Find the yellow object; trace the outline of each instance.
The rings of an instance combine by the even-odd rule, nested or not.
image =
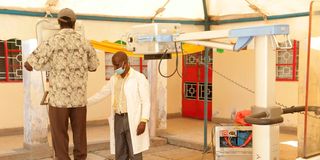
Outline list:
[[[143,57],[143,55],[141,54],[136,54],[132,52],[127,50],[125,47],[125,45],[121,45],[121,44],[114,43],[107,41],[98,42],[98,41],[91,40],[91,43],[95,49],[101,50],[108,53],[115,53],[119,51],[121,51],[125,52],[128,56],[139,57]],[[183,44],[183,53],[184,55],[189,54],[197,53],[203,51],[204,49],[204,47],[203,46],[199,46],[190,44]],[[182,53],[178,53],[178,55],[182,55]],[[172,56],[175,56],[175,54],[172,54]]]

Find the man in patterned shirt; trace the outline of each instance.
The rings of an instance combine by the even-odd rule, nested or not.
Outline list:
[[[53,145],[55,153],[55,159],[60,160],[70,160],[68,152],[68,144],[69,139],[67,131],[68,129],[68,119],[70,119],[73,136],[74,149],[73,151],[75,160],[84,160],[87,156],[86,121],[86,108],[87,100],[86,96],[87,92],[88,71],[92,72],[96,70],[99,64],[99,62],[95,50],[85,38],[74,30],[76,19],[76,15],[71,9],[65,8],[60,11],[58,15],[58,20],[61,30],[56,34],[40,44],[37,48],[27,59],[24,65],[28,71],[37,70],[43,70],[50,71],[49,78],[49,93],[48,97],[49,109],[49,115],[51,130]]]

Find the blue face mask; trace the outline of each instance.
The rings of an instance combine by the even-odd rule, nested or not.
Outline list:
[[[123,61],[123,65],[119,68],[114,71],[119,75],[123,74],[125,71],[124,67],[123,69],[124,63]]]

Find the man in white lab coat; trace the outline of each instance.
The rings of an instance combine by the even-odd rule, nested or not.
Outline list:
[[[115,154],[116,160],[142,160],[142,152],[148,149],[150,144],[149,139],[149,132],[147,124],[150,114],[150,94],[149,83],[144,75],[130,67],[127,55],[123,52],[117,52],[112,58],[112,62],[116,73],[111,78],[98,93],[88,99],[88,105],[91,105],[103,99],[107,96],[111,94],[111,114],[109,118],[110,136],[110,148],[111,154]]]

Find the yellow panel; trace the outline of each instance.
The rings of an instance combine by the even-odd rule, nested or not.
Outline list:
[[[91,43],[95,49],[101,50],[105,52],[111,53],[115,53],[119,51],[123,51],[124,52],[129,56],[139,57],[143,57],[144,56],[140,54],[136,54],[132,52],[127,50],[125,47],[125,45],[121,45],[121,44],[114,43],[107,41],[98,42],[98,41],[91,40]],[[184,55],[189,54],[191,54],[203,51],[204,49],[204,47],[203,46],[199,46],[190,44],[183,44],[183,53]],[[182,53],[179,53],[179,55],[182,55]],[[172,55],[175,56],[175,54]]]

